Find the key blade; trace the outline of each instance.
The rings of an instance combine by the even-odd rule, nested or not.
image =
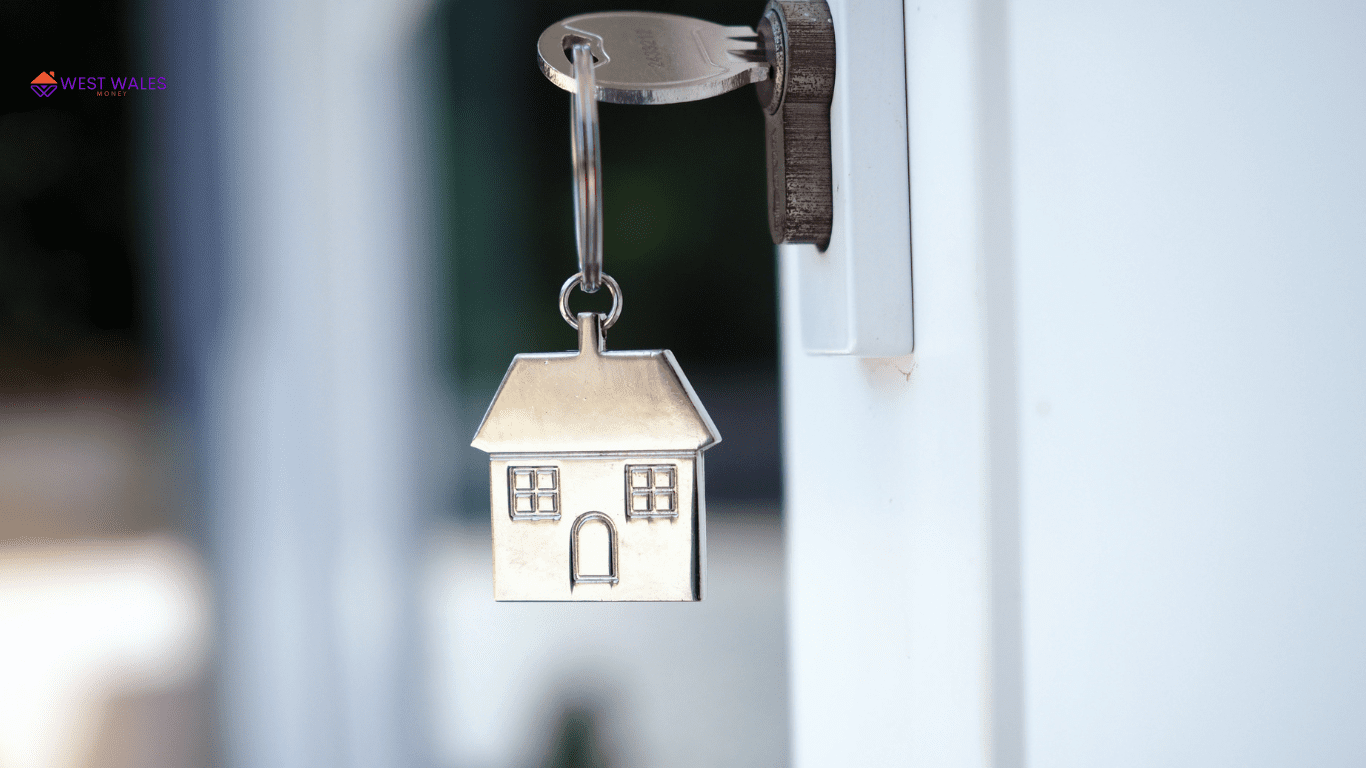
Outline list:
[[[571,92],[574,88],[573,67],[566,50],[576,41],[588,41],[598,62],[594,68],[599,101],[628,104],[660,104],[685,102],[711,97],[769,77],[771,73],[755,29],[743,26],[724,26],[703,20],[670,14],[646,12],[606,12],[585,14],[564,19],[543,31],[538,43],[538,61],[543,72],[556,86]]]
[[[766,55],[764,51],[753,49],[746,49],[738,50],[732,49],[727,51],[728,54],[743,61],[763,64],[767,67]]]

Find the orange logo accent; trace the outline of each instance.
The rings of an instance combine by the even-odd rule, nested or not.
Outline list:
[[[55,71],[53,72],[42,72],[30,82],[33,84],[57,84],[57,81],[54,79]]]

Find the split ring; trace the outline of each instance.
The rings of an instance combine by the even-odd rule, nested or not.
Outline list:
[[[623,302],[619,285],[609,274],[601,273],[601,282],[608,288],[613,300],[612,306],[601,326],[604,331],[612,327],[620,316]],[[576,273],[566,280],[561,289],[559,304],[560,312],[565,321],[574,329],[578,330],[578,323],[575,315],[569,311],[568,301],[569,295],[575,285],[579,285],[582,278],[582,273]]]

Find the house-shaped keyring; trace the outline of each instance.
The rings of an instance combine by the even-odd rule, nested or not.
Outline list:
[[[555,601],[700,601],[705,579],[705,520],[703,451],[722,439],[669,350],[604,351],[600,314],[578,314],[579,351],[516,355],[471,445],[490,454],[490,469],[495,599]]]

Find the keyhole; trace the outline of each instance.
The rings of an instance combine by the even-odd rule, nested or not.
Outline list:
[[[563,50],[568,61],[573,65],[573,55],[572,50],[575,45],[580,44],[588,44],[595,67],[600,63],[600,59],[596,55],[592,48],[593,41],[583,37],[572,35],[564,37],[563,44]]]

